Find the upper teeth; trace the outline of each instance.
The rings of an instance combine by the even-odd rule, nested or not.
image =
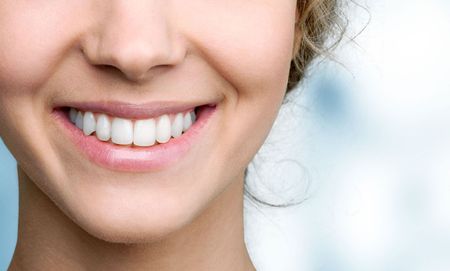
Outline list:
[[[165,114],[156,118],[143,119],[139,120],[132,120],[116,117],[109,117],[108,115],[100,113],[84,112],[71,108],[69,114],[71,122],[75,124],[78,128],[82,130],[85,135],[89,135],[95,132],[97,138],[102,141],[111,141],[116,144],[122,145],[151,146],[157,143],[165,143],[169,141],[171,137],[177,138],[184,132],[188,130],[196,119],[195,111],[183,113],[171,114],[172,115]]]

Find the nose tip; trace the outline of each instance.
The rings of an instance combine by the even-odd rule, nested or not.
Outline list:
[[[110,66],[115,68],[121,72],[127,79],[134,81],[142,81],[151,76],[157,68],[174,66],[181,62],[184,58],[185,53],[180,42],[174,42],[174,45],[168,43],[162,44],[161,40],[157,40],[153,42],[146,42],[129,40],[106,43],[105,40],[96,39],[97,41],[86,42],[82,49],[83,53],[91,65],[102,66]]]
[[[160,47],[152,46],[152,44],[145,44],[137,42],[131,42],[124,44],[116,44],[116,46],[108,48],[101,48],[96,56],[92,57],[91,64],[101,65],[105,65],[114,67],[123,73],[125,77],[130,80],[137,81],[143,80],[151,75],[153,70],[156,70],[157,67],[167,67],[176,65],[182,57],[180,53],[176,52],[168,45],[161,45]]]
[[[184,58],[186,53],[183,43],[169,26],[168,18],[163,13],[143,11],[142,7],[135,7],[130,4],[133,2],[119,2],[126,6],[121,6],[112,10],[116,10],[107,16],[87,33],[82,40],[81,45],[82,52],[87,60],[91,65],[104,66],[110,66],[116,68],[129,80],[138,81],[144,80],[156,72],[157,68],[174,66],[181,62]],[[149,7],[144,10],[149,10],[156,7]],[[153,13],[153,17],[148,15]]]

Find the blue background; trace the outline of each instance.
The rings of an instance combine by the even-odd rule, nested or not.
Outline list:
[[[17,234],[18,212],[18,188],[17,179],[16,162],[1,140],[0,141],[0,270],[6,270],[13,252],[15,246]]]

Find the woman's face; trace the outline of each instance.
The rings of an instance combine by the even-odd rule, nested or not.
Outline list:
[[[0,135],[24,171],[41,190],[50,198],[77,224],[93,235],[109,241],[134,241],[162,236],[182,227],[192,220],[233,182],[239,180],[248,164],[263,142],[272,125],[285,93],[293,47],[296,0],[241,0],[213,1],[209,0],[133,1],[72,0],[52,1],[1,0],[0,8]]]

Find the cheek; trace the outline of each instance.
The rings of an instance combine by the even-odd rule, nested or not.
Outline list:
[[[44,86],[64,58],[67,49],[71,47],[82,21],[74,15],[81,14],[80,9],[82,0],[78,1],[78,8],[74,1],[12,0],[0,0],[0,135],[21,165],[28,168],[37,167],[41,170],[27,170],[27,172],[50,172],[46,167],[51,164],[55,165],[56,158],[52,155],[44,155],[51,153],[53,148],[48,139],[46,129],[42,129],[48,123],[43,123],[49,92]],[[46,163],[36,163],[32,161],[46,161]],[[35,179],[44,180],[44,176]]]
[[[250,1],[243,3],[239,1],[228,1],[222,4],[215,2],[209,5],[203,1],[197,8],[190,9],[201,13],[197,20],[191,20],[188,24],[186,31],[191,31],[190,36],[194,43],[202,52],[210,63],[233,87],[238,93],[240,97],[249,96],[262,97],[261,93],[267,91],[274,95],[283,96],[286,87],[294,39],[295,9],[296,5],[295,1],[282,0],[280,1]]]
[[[187,21],[185,29],[194,45],[194,49],[200,50],[204,58],[227,83],[229,87],[225,90],[226,98],[226,104],[223,108],[223,113],[221,137],[227,140],[227,144],[216,146],[218,155],[223,160],[217,159],[213,168],[219,168],[224,164],[228,165],[226,174],[240,170],[245,167],[259,148],[270,130],[284,96],[287,84],[294,40],[295,8],[295,1],[261,1],[227,1],[227,5],[214,3],[222,8],[200,5],[193,10],[198,10],[203,15],[199,17],[190,16],[199,19]]]
[[[74,36],[74,30],[77,26],[77,20],[73,15],[77,12],[75,7],[65,1],[58,2],[53,1],[51,5],[42,3],[42,1],[6,0],[0,3],[0,53],[0,89],[3,93],[6,91],[25,91],[29,92],[37,89],[40,85],[44,83],[58,64],[65,51],[71,44],[71,37],[68,35]]]

